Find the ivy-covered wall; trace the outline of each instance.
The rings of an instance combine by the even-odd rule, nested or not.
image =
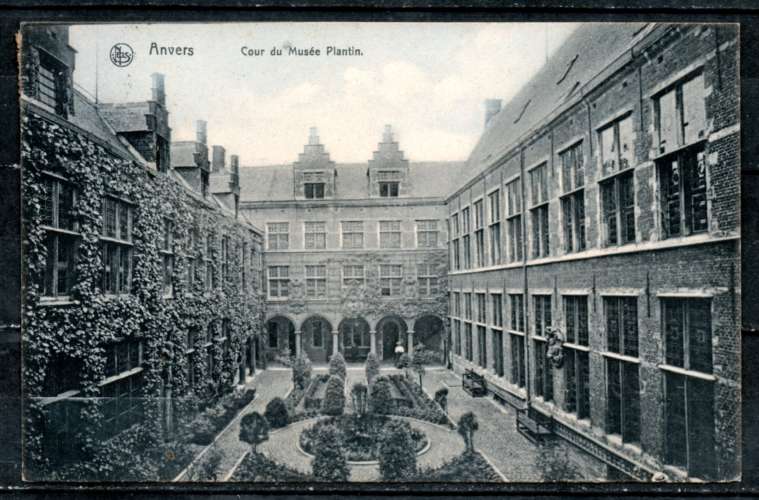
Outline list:
[[[43,386],[53,367],[52,359],[64,359],[68,371],[78,367],[76,396],[85,398],[77,405],[77,417],[87,424],[79,426],[70,437],[78,443],[82,463],[95,456],[102,443],[98,440],[103,422],[102,388],[97,385],[106,377],[106,345],[129,339],[142,339],[144,422],[140,429],[157,441],[165,436],[162,398],[170,385],[172,396],[207,399],[230,389],[240,362],[245,362],[245,341],[260,332],[263,315],[260,272],[250,254],[252,248],[260,249],[260,234],[187,190],[168,174],[154,174],[130,158],[121,157],[94,137],[72,126],[64,119],[40,112],[30,105],[25,110],[22,126],[22,186],[24,234],[23,373],[26,408],[24,446],[27,477],[47,477],[44,472],[52,467],[43,448],[43,433],[51,428],[50,398],[43,398]],[[77,195],[73,213],[80,234],[75,265],[75,281],[67,302],[45,302],[40,285],[47,257],[43,224],[44,201],[42,178],[47,170],[60,176],[75,186]],[[102,202],[106,194],[133,202],[133,261],[131,285],[129,294],[105,296],[101,288],[102,257],[100,237],[103,221]],[[172,221],[174,263],[172,276],[173,298],[164,298],[161,245],[165,220]],[[202,262],[209,258],[218,286],[206,291],[202,265],[196,265],[192,285],[188,287],[187,268],[190,257]],[[190,387],[187,349],[195,347],[197,353],[213,349],[216,362],[212,373],[208,373],[205,356],[196,357],[195,387]],[[229,348],[216,341],[205,345],[207,328],[215,329],[214,338],[221,336],[222,319],[228,320]],[[228,277],[221,276],[221,236],[229,237]],[[245,241],[247,250],[246,287],[242,282],[242,246]],[[186,346],[189,330],[196,330],[195,346]],[[95,476],[98,471],[84,471],[84,476]],[[206,236],[211,236],[211,246],[206,246]],[[100,467],[94,463],[83,467]]]

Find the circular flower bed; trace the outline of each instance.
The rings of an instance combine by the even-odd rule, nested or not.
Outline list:
[[[343,436],[343,446],[345,450],[347,460],[352,462],[375,461],[379,459],[378,450],[383,427],[392,417],[377,415],[367,415],[361,418],[354,415],[341,415],[320,420],[300,434],[300,445],[303,451],[309,454],[314,455],[318,435],[325,426],[334,425],[340,430]],[[428,442],[427,437],[423,432],[412,428],[411,435],[417,454],[426,448]]]

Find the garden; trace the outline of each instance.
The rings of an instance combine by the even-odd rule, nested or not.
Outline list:
[[[251,449],[231,476],[231,481],[292,482],[368,480],[387,481],[499,481],[500,477],[474,448],[473,441],[478,425],[475,414],[464,414],[456,425],[446,414],[446,392],[442,389],[431,399],[416,381],[413,372],[417,373],[421,383],[423,371],[413,367],[413,361],[409,358],[406,373],[381,374],[376,356],[370,354],[365,365],[365,382],[355,380],[355,373],[350,376],[353,382],[348,388],[345,361],[340,353],[331,357],[327,374],[313,374],[310,362],[304,355],[292,361],[293,390],[283,399],[276,398],[269,402],[263,415],[255,412],[242,417],[239,440],[250,444]],[[293,447],[297,451],[283,452],[286,447]]]

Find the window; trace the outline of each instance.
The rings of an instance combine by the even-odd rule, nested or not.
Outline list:
[[[490,247],[489,251],[490,255],[490,263],[495,266],[501,262],[501,228],[500,224],[501,214],[501,205],[500,190],[496,190],[488,195],[489,203],[489,214],[488,221],[489,227]]]
[[[216,280],[212,257],[215,251],[215,241],[213,233],[206,234],[206,251],[204,256],[205,276],[205,289],[210,290],[214,287]]]
[[[464,293],[464,318],[471,321],[473,316],[472,315],[472,298],[471,293]]]
[[[502,302],[502,296],[499,292],[498,294],[491,294],[492,314],[492,325],[496,327],[503,327]]]
[[[41,102],[52,108],[58,114],[66,116],[65,103],[65,97],[66,93],[65,88],[67,84],[67,67],[56,59],[43,51],[39,51],[39,65],[37,69],[38,82],[36,98]]]
[[[382,296],[398,296],[401,294],[402,274],[402,265],[384,265],[380,265],[380,287]]]
[[[343,265],[343,286],[364,286],[365,282],[365,274],[363,265]]]
[[[287,250],[289,247],[289,223],[285,222],[279,223],[267,223],[268,247],[269,250]]]
[[[507,223],[509,254],[508,256],[509,262],[521,261],[523,257],[522,250],[523,246],[522,241],[522,211],[521,194],[519,178],[506,185],[507,201]]]
[[[473,349],[472,328],[472,324],[467,322],[465,325],[465,358],[469,361],[473,361]]]
[[[504,376],[503,351],[503,331],[502,296],[500,293],[490,295],[492,309],[491,318],[492,343],[493,365],[495,372],[500,377]]]
[[[289,266],[271,266],[268,268],[269,278],[269,298],[284,298],[289,296]]]
[[[417,246],[420,248],[436,248],[438,245],[438,220],[416,220],[417,240]]]
[[[399,197],[399,181],[380,181],[379,184],[379,191],[381,197]]]
[[[452,257],[452,261],[451,266],[453,270],[457,270],[461,269],[460,249],[460,245],[459,234],[460,236],[459,218],[458,214],[453,214],[451,217],[451,235],[452,239],[451,243],[452,251],[451,253]]]
[[[547,166],[545,163],[530,171],[531,191],[531,202],[532,208],[530,208],[532,229],[532,257],[536,258],[548,256],[549,252],[548,194],[547,175]]]
[[[561,199],[564,235],[564,247],[566,254],[586,249],[584,189],[584,172],[583,143],[580,142],[561,153],[563,195]]]
[[[703,74],[698,72],[683,80],[655,98],[654,102],[656,127],[658,135],[660,153],[670,152],[682,146],[692,144],[706,138],[705,86]]]
[[[242,242],[240,249],[240,260],[241,264],[240,273],[240,277],[241,291],[246,293],[248,286],[248,279],[247,277],[249,273],[248,250],[248,246],[247,242]]]
[[[230,275],[229,261],[230,262],[229,256],[230,252],[230,239],[228,235],[222,235],[221,242],[221,270],[222,282],[228,282]]]
[[[521,294],[509,294],[510,317],[509,326],[509,331],[511,346],[512,361],[511,382],[519,387],[524,387],[526,382],[525,349],[525,332],[524,305],[524,296]]]
[[[575,413],[578,419],[588,418],[590,414],[590,388],[588,340],[588,296],[564,296],[564,306],[566,329],[566,341],[564,345],[567,349],[565,358],[566,364],[566,389],[565,410],[570,413]]]
[[[662,209],[662,225],[665,238],[692,234],[708,230],[706,159],[702,143],[697,145],[680,151],[663,159],[657,161],[659,174]]]
[[[433,297],[437,295],[439,290],[438,287],[438,277],[434,265],[430,264],[419,263],[417,266],[417,272],[418,288],[420,296],[429,297]]]
[[[324,341],[326,324],[322,321],[310,321],[307,326],[307,328],[310,332],[311,341],[313,347],[318,348],[324,348]]]
[[[476,314],[476,320],[478,324],[476,328],[477,333],[478,353],[478,365],[487,369],[486,331],[487,313],[487,307],[486,294],[482,293],[476,293],[476,300],[477,305]]]
[[[326,298],[327,290],[326,267],[325,265],[305,265],[306,275],[306,280],[305,287],[306,297],[311,298]]]
[[[638,357],[638,336],[637,297],[604,297],[604,309],[606,321],[607,347],[607,351],[633,357]]]
[[[475,265],[477,267],[483,267],[485,263],[484,224],[484,212],[483,201],[480,200],[474,203],[475,225],[474,223],[475,235],[475,250],[476,248],[475,256],[476,260]]]
[[[169,219],[164,219],[163,231],[160,250],[162,257],[162,273],[163,277],[162,284],[162,289],[164,297],[171,297],[173,294],[173,285],[172,281],[174,264],[173,241],[173,224]]]
[[[366,348],[370,347],[370,336],[365,323],[360,320],[345,320],[342,326],[342,331],[343,347]]]
[[[78,227],[74,219],[74,209],[76,201],[76,192],[70,184],[50,177],[44,177],[43,182],[44,198],[42,204],[42,224],[46,234],[45,243],[47,252],[44,273],[41,277],[41,284],[42,294],[47,297],[67,297],[70,293],[75,281],[75,267],[79,238]]]
[[[631,114],[628,114],[616,120],[599,130],[598,136],[602,167],[602,177],[606,177],[634,166],[635,162],[634,157],[634,136],[632,118]]]
[[[105,377],[111,377],[122,374],[126,375],[101,386],[103,416],[107,435],[113,435],[141,421],[143,416],[142,371],[138,370],[142,364],[142,343],[138,340],[128,340],[106,346],[105,351]]]
[[[462,354],[461,337],[461,323],[459,320],[455,320],[451,323],[453,324],[454,344],[454,353],[459,356]]]
[[[401,248],[401,221],[380,221],[380,248]]]
[[[103,261],[102,284],[105,294],[124,294],[129,293],[131,286],[132,258],[132,234],[133,206],[127,203],[107,196],[103,201],[103,228],[101,240],[101,246],[103,253]]]
[[[540,339],[534,339],[535,366],[535,394],[547,401],[553,401],[553,378],[547,358],[547,341]],[[550,295],[537,295],[533,297],[534,299],[534,315],[535,319],[534,328],[534,335],[542,337],[546,336],[546,328],[552,325],[551,297]]]
[[[191,293],[195,282],[197,261],[196,251],[195,247],[198,237],[196,228],[191,228],[187,234],[187,238],[185,242],[185,256],[187,263],[186,285],[187,293]]]
[[[604,181],[600,185],[602,200],[603,218],[602,222],[605,245],[609,246],[634,242],[636,237],[635,218],[634,175],[632,171],[628,171],[619,174],[608,180]]]
[[[320,182],[321,183],[306,182],[308,183],[304,183],[304,194],[306,199],[323,199],[325,191],[325,184]]]
[[[639,368],[637,360],[638,348],[637,297],[604,297],[604,311],[606,323],[607,352],[629,356],[629,358],[606,356],[607,406],[606,429],[608,433],[620,435],[623,442],[640,443],[640,395]]]
[[[462,232],[463,236],[462,240],[463,250],[463,269],[471,269],[472,265],[471,255],[470,230],[470,208],[468,207],[463,209],[461,213],[462,225]]]
[[[455,292],[451,295],[453,295],[453,305],[452,312],[453,310],[453,315],[457,317],[461,317],[461,293],[457,292]]]
[[[304,230],[305,236],[304,240],[306,249],[326,249],[326,223],[319,221],[308,221],[304,223]]]
[[[364,246],[364,226],[362,221],[344,221],[341,223],[342,229],[342,245],[344,249],[362,249]]]
[[[691,476],[710,478],[714,472],[714,396],[713,381],[708,375],[712,370],[711,300],[698,298],[672,299],[662,299],[663,328],[665,339],[665,365],[661,368],[665,371],[666,419],[666,463],[685,468]]]

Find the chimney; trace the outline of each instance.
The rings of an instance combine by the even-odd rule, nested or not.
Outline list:
[[[225,165],[225,147],[218,145],[213,145],[212,148],[212,172],[217,172],[223,169]]]
[[[207,144],[207,122],[203,120],[197,120],[196,125],[196,141],[202,144]]]
[[[498,114],[501,110],[502,102],[500,99],[486,99],[485,102],[485,126],[486,128],[494,116]]]
[[[318,132],[316,127],[310,127],[309,132],[309,145],[318,145],[319,143],[319,139]]]
[[[384,126],[383,139],[383,143],[392,143],[394,138],[393,137],[392,126],[388,124]]]
[[[233,174],[239,174],[239,156],[237,155],[231,155],[230,158],[230,168]]]
[[[164,75],[160,73],[154,73],[151,75],[152,81],[152,100],[157,102],[160,104],[165,106],[165,94],[164,79]]]

